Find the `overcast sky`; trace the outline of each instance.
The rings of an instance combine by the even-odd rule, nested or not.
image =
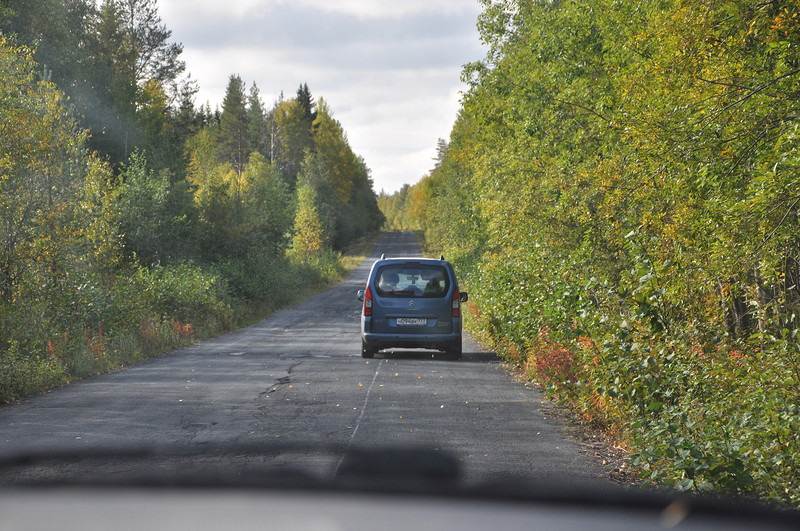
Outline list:
[[[437,138],[448,138],[459,107],[460,92],[466,88],[460,81],[461,66],[484,57],[475,24],[480,9],[477,0],[159,0],[161,18],[173,34],[173,40],[184,45],[183,59],[200,88],[195,104],[221,105],[229,75],[238,74],[249,87],[255,81],[267,106],[271,105],[281,91],[290,99],[301,83],[307,83],[314,98],[324,97],[347,133],[352,149],[364,158],[371,169],[376,191],[394,192],[405,183],[414,184],[433,167]]]

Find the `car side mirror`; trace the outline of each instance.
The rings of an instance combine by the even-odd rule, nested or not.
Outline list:
[[[468,293],[466,292],[460,292],[459,297],[460,302],[464,303],[468,301]]]
[[[363,302],[365,295],[365,290],[360,290],[357,292],[357,296],[358,300]]]

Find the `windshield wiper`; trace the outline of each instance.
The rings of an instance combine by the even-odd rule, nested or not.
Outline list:
[[[35,451],[0,454],[0,484],[27,485],[103,484],[196,487],[238,486],[251,487],[285,485],[287,481],[302,486],[329,486],[334,483],[381,482],[392,483],[415,482],[456,485],[461,478],[460,466],[455,456],[446,451],[419,447],[383,447],[379,449],[361,449],[338,444],[310,443],[234,443],[222,444],[167,445]]]

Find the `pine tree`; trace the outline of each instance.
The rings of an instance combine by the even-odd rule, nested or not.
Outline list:
[[[307,124],[310,130],[313,123],[316,118],[317,114],[314,110],[315,103],[306,82],[298,88],[296,95],[297,101],[303,112],[303,117]]]
[[[202,108],[198,110],[195,108],[194,97],[199,89],[195,82],[189,81],[181,86],[177,111],[173,115],[173,122],[180,136],[182,145],[191,137],[195,135],[203,124],[205,116]]]
[[[228,84],[222,106],[222,111],[220,117],[220,150],[219,155],[221,159],[232,164],[237,173],[242,174],[249,152],[248,126],[247,111],[245,103],[244,83],[238,75],[231,75]]]
[[[111,0],[120,13],[124,26],[132,40],[136,55],[135,77],[139,84],[152,80],[160,81],[165,87],[173,88],[176,93],[178,88],[175,82],[185,69],[185,63],[178,58],[184,49],[180,43],[169,43],[172,32],[166,28],[158,14],[158,0]]]
[[[269,134],[267,121],[263,103],[257,85],[253,82],[248,96],[247,107],[248,136],[250,140],[249,153],[257,152],[267,157],[269,156]]]
[[[441,166],[445,159],[449,146],[448,142],[442,138],[437,139],[437,154],[435,158],[434,157],[436,169]]]

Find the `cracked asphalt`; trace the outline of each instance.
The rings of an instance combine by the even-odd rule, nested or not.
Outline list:
[[[404,446],[424,447],[452,453],[462,464],[465,480],[480,481],[520,477],[534,481],[593,482],[605,474],[602,469],[581,451],[578,443],[569,437],[565,426],[542,410],[543,397],[537,390],[514,381],[495,357],[465,336],[463,361],[451,361],[429,350],[383,351],[370,361],[360,358],[359,318],[361,306],[355,294],[363,285],[373,260],[385,252],[387,256],[412,256],[420,253],[413,233],[386,234],[369,258],[341,284],[251,326],[108,375],[94,377],[0,409],[0,452],[84,450],[151,445],[185,447],[222,443],[271,446],[320,443],[338,448]],[[267,452],[260,456],[237,455],[236,466],[243,469],[256,460],[322,474],[334,474],[342,458],[329,452],[290,454]],[[60,473],[52,467],[28,470],[26,474],[44,478]],[[100,463],[113,471],[146,466],[139,463]],[[76,469],[71,465],[60,472],[73,473]],[[0,482],[16,479],[0,474]]]

